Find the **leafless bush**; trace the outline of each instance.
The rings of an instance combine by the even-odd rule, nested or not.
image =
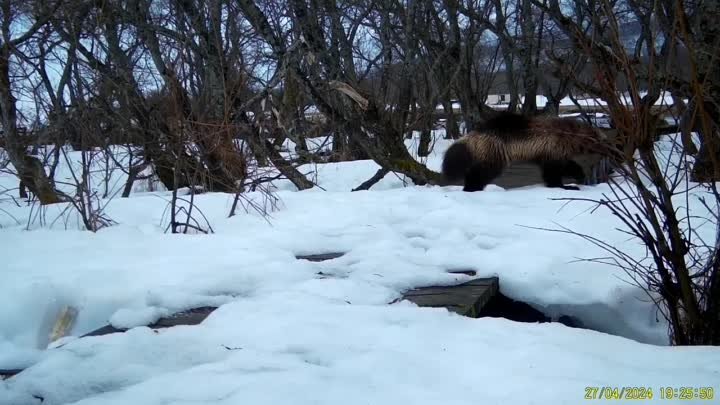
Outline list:
[[[271,185],[271,181],[280,179],[283,175],[279,174],[272,177],[254,177],[250,184],[245,185],[252,194],[236,192],[228,217],[236,215],[239,205],[246,213],[252,210],[260,214],[266,219],[270,218],[271,213],[277,209],[279,201],[279,197],[274,193]],[[260,201],[255,201],[257,196],[259,196]]]
[[[80,173],[77,173],[66,151],[63,150],[62,155],[71,174],[73,179],[73,184],[76,190],[75,194],[66,196],[70,206],[74,207],[75,211],[80,217],[86,230],[95,232],[116,223],[106,215],[105,210],[112,198],[102,197],[98,191],[94,188],[95,184],[92,178],[92,169],[94,162],[101,153],[97,151],[80,151],[81,161]]]
[[[172,190],[172,197],[168,205],[170,212],[170,219],[165,229],[166,232],[187,234],[202,233],[206,234],[215,233],[209,221],[200,208],[196,205],[195,201],[196,189],[190,186],[186,195],[181,195],[178,189]]]
[[[631,280],[647,292],[669,323],[671,342],[677,345],[720,345],[720,224],[718,220],[719,196],[714,179],[692,183],[691,174],[694,149],[685,136],[679,136],[669,150],[658,151],[655,141],[662,116],[676,114],[677,110],[656,107],[668,89],[691,100],[691,114],[701,125],[686,123],[691,128],[704,128],[700,148],[713,149],[717,143],[717,116],[711,115],[707,106],[719,101],[706,91],[719,83],[712,81],[714,67],[693,56],[695,52],[707,52],[709,48],[698,39],[688,40],[691,34],[684,25],[700,10],[688,10],[679,2],[661,3],[636,1],[622,3],[577,1],[578,7],[590,10],[587,21],[575,20],[563,14],[556,0],[547,3],[535,1],[535,5],[544,10],[573,41],[577,50],[587,58],[595,73],[594,82],[576,82],[585,92],[607,102],[607,112],[615,126],[617,145],[624,158],[617,175],[610,180],[611,193],[598,200],[589,200],[613,214],[623,225],[621,230],[645,247],[645,257],[635,257],[623,248],[589,235],[581,236],[607,251],[611,257],[597,260],[622,268]],[[618,27],[623,13],[632,13],[644,26],[633,53],[622,42]],[[676,69],[678,47],[687,50],[690,57],[689,63],[699,69],[684,76],[678,75]],[[659,33],[650,24],[650,14],[660,16]],[[709,227],[715,231],[709,241],[702,231]],[[626,89],[618,89],[617,81],[621,76],[626,84]],[[647,54],[647,63],[639,63],[641,50]],[[698,74],[711,81],[700,87]],[[693,200],[705,208],[691,208]],[[588,23],[589,31],[581,28],[582,22]],[[708,172],[720,173],[715,165]],[[710,46],[717,53],[717,43]],[[575,233],[564,227],[563,232]]]

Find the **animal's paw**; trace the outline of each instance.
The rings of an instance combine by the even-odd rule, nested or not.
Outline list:
[[[570,190],[579,191],[580,189],[579,187],[575,186],[562,186],[562,188],[566,190]]]

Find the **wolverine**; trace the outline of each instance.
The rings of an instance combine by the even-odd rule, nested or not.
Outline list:
[[[472,192],[482,190],[495,179],[513,162],[529,162],[539,166],[546,186],[578,191],[579,187],[563,185],[562,176],[573,177],[579,185],[585,183],[585,174],[581,166],[573,160],[573,156],[589,153],[609,155],[610,147],[603,137],[590,126],[576,119],[544,116],[527,117],[520,114],[508,112],[501,112],[487,120],[477,128],[456,141],[447,150],[442,161],[442,173],[446,180],[452,183],[464,181],[464,191]]]

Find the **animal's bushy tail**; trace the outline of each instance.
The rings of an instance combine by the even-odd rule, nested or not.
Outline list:
[[[450,182],[456,182],[464,179],[466,174],[472,165],[474,160],[468,145],[462,142],[454,142],[447,150],[443,159],[441,171],[446,180]]]

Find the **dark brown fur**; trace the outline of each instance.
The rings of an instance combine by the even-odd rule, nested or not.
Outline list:
[[[488,120],[475,131],[469,133],[454,143],[447,151],[443,160],[442,171],[447,180],[454,182],[464,179],[465,191],[479,191],[500,175],[509,164],[521,161],[534,163],[540,166],[547,186],[577,189],[577,187],[565,187],[562,183],[562,176],[572,176],[580,183],[584,182],[584,174],[581,167],[571,159],[579,154],[596,153],[607,155],[609,147],[600,134],[587,124],[571,118],[545,117],[540,116],[529,118],[516,114],[504,112]]]

